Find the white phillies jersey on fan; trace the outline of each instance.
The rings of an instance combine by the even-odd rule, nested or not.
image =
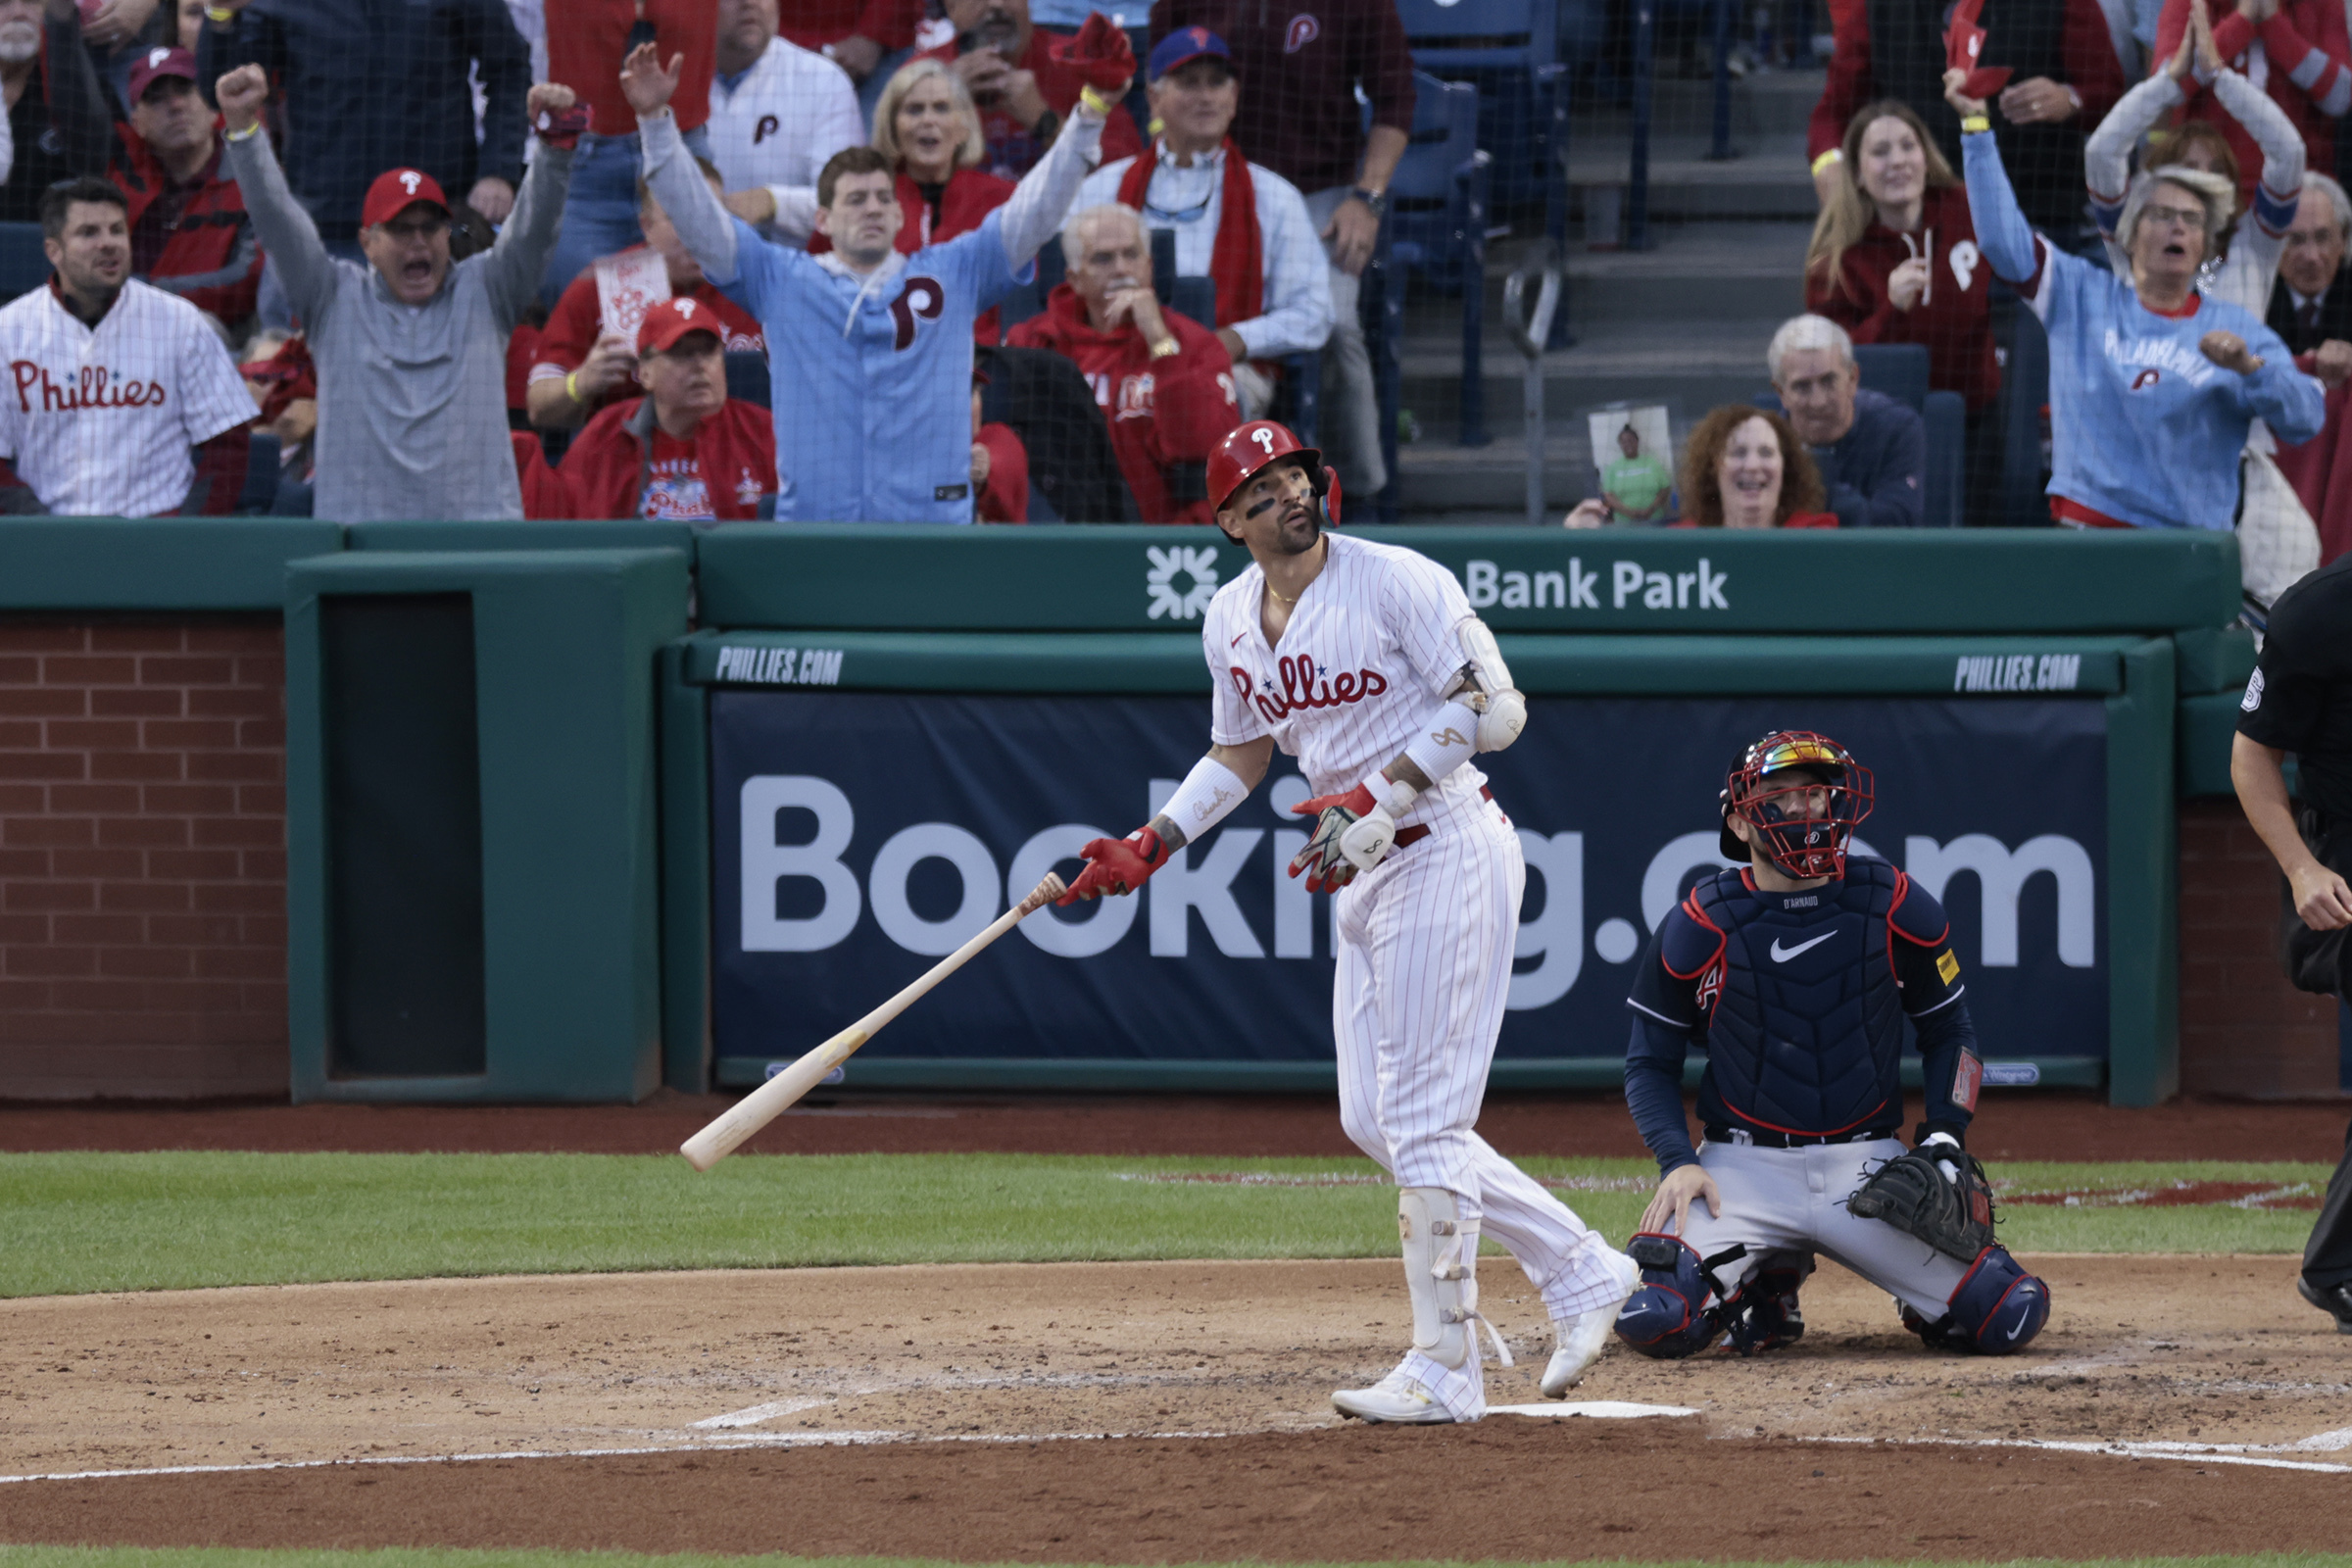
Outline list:
[[[42,286],[0,309],[0,357],[8,378],[0,384],[0,452],[53,514],[149,516],[178,512],[195,478],[191,448],[255,419],[256,405],[220,339],[192,304],[131,279],[94,331],[66,309],[51,286]]]
[[[1296,758],[1316,795],[1345,793],[1402,754],[1466,662],[1455,628],[1471,612],[1461,587],[1447,570],[1413,551],[1327,533],[1329,556],[1325,566],[1299,597],[1278,645],[1269,648],[1262,629],[1263,572],[1255,564],[1217,592],[1204,617],[1204,653],[1215,682],[1212,741],[1235,746],[1270,734],[1282,751]],[[1399,821],[1416,823],[1476,805],[1484,773],[1466,762],[1417,802]]]

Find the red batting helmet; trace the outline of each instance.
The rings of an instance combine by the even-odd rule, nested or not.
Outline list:
[[[1328,492],[1329,480],[1319,449],[1302,446],[1288,427],[1273,420],[1258,420],[1241,425],[1228,433],[1206,462],[1206,488],[1212,511],[1222,511],[1232,494],[1260,470],[1282,458],[1298,457],[1319,498]]]
[[[1746,860],[1749,849],[1732,833],[1729,818],[1736,813],[1760,830],[1767,857],[1790,877],[1843,876],[1848,843],[1859,822],[1874,808],[1874,775],[1832,738],[1810,731],[1775,731],[1746,748],[1729,772],[1721,799],[1725,820],[1721,848],[1728,858]]]

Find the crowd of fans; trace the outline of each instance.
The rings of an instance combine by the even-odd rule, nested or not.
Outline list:
[[[20,341],[119,343],[133,317],[178,346],[192,318],[242,378],[282,465],[278,507],[344,518],[628,514],[714,522],[755,515],[1022,520],[1036,513],[1198,521],[1200,462],[1227,428],[1280,408],[1311,364],[1326,457],[1359,496],[1388,483],[1356,295],[1413,118],[1412,61],[1393,0],[1331,0],[1310,25],[1247,0],[1157,0],[1145,61],[1077,0],[567,0],[551,28],[542,0],[436,0],[393,9],[313,0],[0,0],[0,220],[38,220],[55,281],[3,316]],[[2352,543],[2352,289],[2342,282],[2352,207],[2332,175],[2336,122],[2352,105],[2352,43],[2338,0],[1981,0],[1981,46],[1960,72],[1938,8],[1831,0],[1836,48],[1808,136],[1821,212],[1804,261],[1804,311],[1773,337],[1766,406],[1715,410],[1687,432],[1679,467],[1627,423],[1569,525],[1915,526],[1950,505],[1928,494],[1928,427],[1917,408],[1862,386],[1856,345],[1921,345],[1931,386],[1965,408],[1966,521],[2020,522],[2002,483],[2022,422],[2004,391],[2004,346],[2021,312],[2046,333],[2049,520],[2075,526],[2237,528],[2258,601]],[[152,345],[136,357],[181,428],[188,510],[235,506],[224,437],[194,414],[215,366],[172,368]],[[48,416],[85,420],[97,405],[35,410],[21,392],[11,509],[134,510],[152,475],[43,489],[24,451]],[[769,413],[729,399],[728,355],[770,357]],[[1042,245],[1067,276],[1008,317],[998,305]],[[970,351],[909,352],[944,318],[968,323]]]

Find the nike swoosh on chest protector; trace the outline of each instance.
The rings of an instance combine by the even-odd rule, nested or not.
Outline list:
[[[1784,949],[1780,940],[1776,938],[1770,949],[1771,957],[1777,962],[1784,962],[1829,940],[1838,933],[1832,930],[1791,948]]]

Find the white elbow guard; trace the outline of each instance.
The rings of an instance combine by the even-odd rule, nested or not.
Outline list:
[[[1504,751],[1520,736],[1526,721],[1526,707],[1490,628],[1474,614],[1465,616],[1456,626],[1457,639],[1467,662],[1457,682],[1445,696],[1459,701],[1478,715],[1475,749],[1481,753]]]

